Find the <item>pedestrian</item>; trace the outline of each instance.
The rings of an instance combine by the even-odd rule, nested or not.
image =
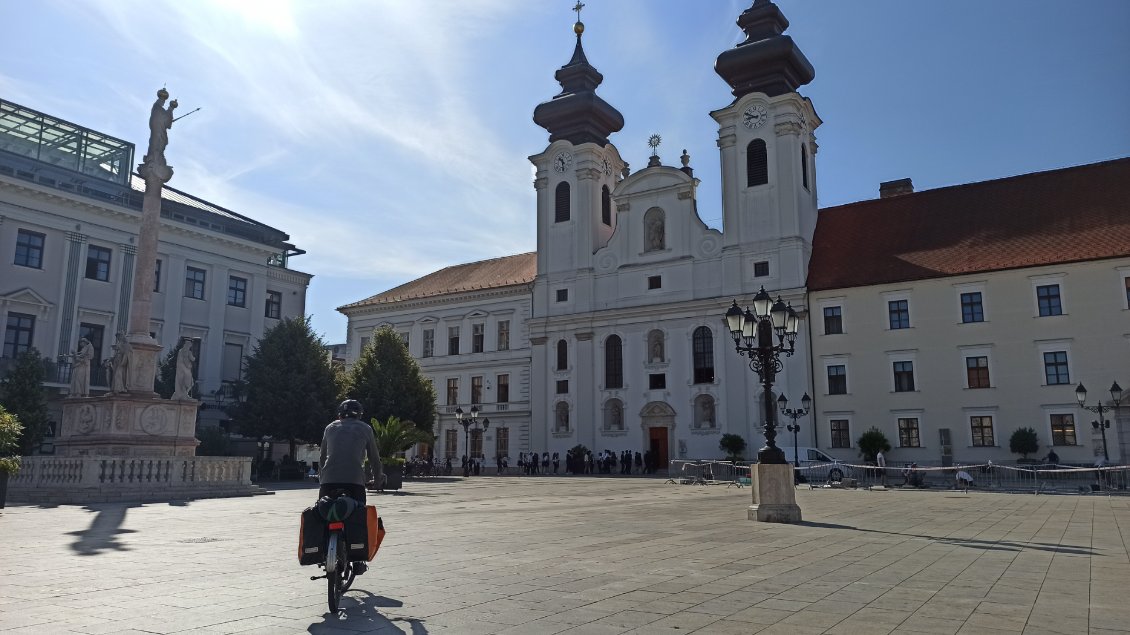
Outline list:
[[[541,467],[543,473],[548,474],[549,472],[550,456],[547,451],[542,453],[542,460]]]
[[[553,474],[557,475],[560,463],[559,452],[554,452],[552,456],[552,460]]]
[[[637,474],[643,474],[643,459],[642,454],[638,451],[636,451],[634,457],[635,466],[635,470]]]
[[[885,456],[881,450],[876,453],[876,464],[881,476],[881,483],[883,487],[887,487],[887,477]]]
[[[1045,460],[1048,463],[1054,465],[1058,465],[1060,459],[1057,454],[1054,450],[1054,448],[1049,448],[1049,451]]]

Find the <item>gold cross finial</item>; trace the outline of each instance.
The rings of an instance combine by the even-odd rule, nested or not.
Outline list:
[[[585,7],[584,3],[579,0],[576,4],[573,9],[577,14],[577,21],[580,22],[581,20],[580,16],[581,10]]]

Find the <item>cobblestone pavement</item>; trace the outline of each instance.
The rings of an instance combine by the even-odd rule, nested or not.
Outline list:
[[[798,490],[806,523],[797,526],[760,524],[746,520],[750,489],[673,485],[655,479],[482,477],[463,482],[408,483],[406,495],[374,497],[390,532],[369,573],[359,578],[336,615],[326,614],[325,581],[309,581],[317,568],[297,566],[297,513],[314,498],[310,488],[280,490],[275,496],[138,505],[107,504],[50,508],[12,506],[0,513],[0,631],[4,633],[458,633],[603,634],[892,633],[1129,633],[1130,499],[1099,496],[1047,496],[919,491]]]

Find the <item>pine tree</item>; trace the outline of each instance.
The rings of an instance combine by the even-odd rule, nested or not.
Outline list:
[[[436,394],[431,382],[421,374],[418,364],[409,354],[400,336],[388,326],[375,332],[371,342],[351,369],[346,385],[346,395],[361,402],[365,412],[364,418],[374,418],[385,422],[390,416],[411,422],[418,428],[432,434],[435,417]]]
[[[0,402],[7,411],[18,418],[23,427],[18,446],[19,452],[23,455],[29,455],[40,444],[48,422],[47,404],[43,384],[46,378],[46,373],[42,358],[36,348],[19,355],[13,368],[0,384]]]
[[[297,442],[320,443],[323,430],[333,417],[338,391],[322,339],[313,332],[309,318],[293,318],[284,320],[266,332],[245,362],[245,401],[232,409],[232,417],[241,434],[254,437],[268,436],[289,442],[290,456],[294,458]]]

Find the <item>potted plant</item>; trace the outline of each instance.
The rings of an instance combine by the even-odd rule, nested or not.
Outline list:
[[[1028,455],[1039,452],[1039,444],[1037,431],[1030,427],[1023,427],[1014,431],[1010,438],[1009,445],[1011,453],[1021,454],[1023,456],[1017,463],[1025,463],[1029,462]]]
[[[418,427],[410,421],[404,421],[395,416],[390,415],[383,423],[374,417],[371,421],[385,477],[384,485],[377,484],[381,489],[398,490],[402,488],[405,459],[397,456],[418,443],[430,443],[434,440],[431,433]]]
[[[726,453],[727,459],[733,462],[738,462],[743,460],[743,455],[747,445],[745,440],[740,435],[729,433],[722,435],[719,444],[719,448]]]
[[[20,458],[18,454],[18,448],[22,427],[17,417],[13,414],[9,413],[0,404],[0,509],[4,508],[6,499],[7,486],[10,475],[17,473],[20,467]]]
[[[891,451],[891,446],[885,435],[875,427],[871,427],[861,435],[857,441],[857,445],[865,461],[875,465],[877,455],[880,451],[885,453]]]

